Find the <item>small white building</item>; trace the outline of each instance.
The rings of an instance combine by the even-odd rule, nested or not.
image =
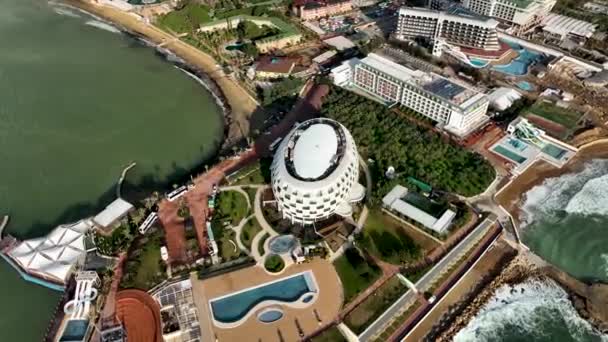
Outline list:
[[[445,233],[457,214],[453,211],[447,208],[438,218],[411,204],[404,199],[408,193],[408,189],[400,185],[396,185],[382,200],[384,206],[421,224],[427,228],[439,233]]]
[[[551,13],[545,17],[541,24],[542,28],[544,32],[561,40],[571,37],[572,38],[585,40],[591,37],[594,33],[596,29],[596,25],[585,21],[553,13]]]
[[[513,103],[522,98],[522,95],[516,90],[512,88],[504,87],[500,87],[495,89],[490,93],[488,95],[489,102],[491,107],[499,111],[505,110],[513,105]]]
[[[113,228],[119,221],[122,218],[130,211],[134,208],[132,204],[120,198],[118,198],[109,204],[106,208],[93,218],[93,223],[100,228],[104,229]]]
[[[341,65],[332,69],[330,76],[332,79],[334,84],[338,86],[343,87],[348,86],[352,81],[353,77],[353,73],[355,66],[361,61],[357,58],[354,58],[344,61],[343,61]]]

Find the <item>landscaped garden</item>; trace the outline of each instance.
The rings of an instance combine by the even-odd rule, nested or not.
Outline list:
[[[378,266],[364,259],[356,248],[350,248],[345,250],[344,254],[335,260],[333,264],[341,280],[344,293],[344,301],[348,302],[353,299],[356,295],[368,288],[380,275],[381,271]]]
[[[148,234],[148,236],[139,238],[130,249],[128,257],[124,267],[124,273],[121,282],[121,287],[128,288],[137,288],[146,290],[161,282],[166,276],[165,271],[166,267],[160,256],[160,248],[162,244],[163,231],[158,229]]]
[[[357,236],[357,242],[363,249],[384,261],[394,264],[404,264],[411,263],[419,259],[422,255],[422,251],[420,247],[405,231],[401,225],[394,220],[384,215],[379,210],[370,210],[363,232]]]
[[[283,260],[279,255],[273,254],[265,258],[264,266],[266,270],[272,273],[276,273],[281,271],[285,268],[285,264]]]
[[[582,114],[574,110],[557,106],[549,102],[543,101],[538,101],[526,110],[524,112],[525,117],[532,123],[546,131],[550,134],[558,138],[566,138],[577,126]],[[536,118],[540,116],[540,120]]]
[[[217,197],[216,206],[214,216],[214,222],[216,218],[223,223],[224,222],[229,221],[231,225],[235,226],[239,224],[242,219],[245,218],[248,213],[248,200],[242,193],[235,191],[221,191]]]
[[[257,247],[258,249],[259,254],[262,256],[265,254],[265,250],[264,246],[265,242],[270,236],[270,234],[266,233],[264,233],[264,234],[260,239]]]
[[[400,297],[407,291],[407,287],[403,284],[401,282],[398,277],[394,276],[385,283],[355,309],[345,317],[345,322],[356,334],[360,334]]]
[[[256,218],[252,216],[243,227],[241,233],[241,242],[249,249],[251,249],[251,245],[254,238],[262,229],[259,224]]]
[[[340,332],[338,328],[336,326],[332,326],[334,327],[329,328],[319,335],[311,339],[312,342],[346,342],[346,340]]]
[[[365,159],[372,159],[374,163],[368,163],[375,185],[372,201],[376,203],[396,184],[405,184],[408,177],[414,177],[429,184],[438,189],[466,196],[470,196],[483,192],[495,177],[495,172],[491,165],[481,156],[453,143],[447,141],[439,134],[427,128],[416,125],[378,103],[337,87],[332,87],[330,94],[325,97],[322,112],[324,116],[334,119],[345,125],[354,137],[359,151]],[[388,166],[394,166],[397,176],[391,180],[384,176]]]

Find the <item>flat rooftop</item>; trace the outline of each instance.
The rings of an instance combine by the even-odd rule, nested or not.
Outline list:
[[[371,52],[368,56],[361,60],[361,63],[394,77],[403,82],[405,82],[420,88],[430,93],[446,100],[455,106],[464,107],[473,103],[483,96],[481,93],[458,82],[453,81],[431,72],[425,72],[421,70],[411,69],[394,61],[390,57]]]

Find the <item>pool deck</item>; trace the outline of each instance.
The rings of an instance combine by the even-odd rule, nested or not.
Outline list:
[[[285,341],[298,341],[300,337],[295,322],[295,318],[306,335],[316,330],[322,324],[334,319],[338,314],[343,302],[343,294],[340,280],[332,264],[328,260],[316,259],[307,263],[292,265],[279,275],[271,275],[264,271],[261,266],[255,266],[203,280],[198,280],[195,275],[191,277],[195,302],[198,309],[203,342],[204,341],[231,341],[279,341],[279,331]],[[223,329],[214,325],[208,303],[211,299],[298,273],[303,272],[311,269],[316,280],[319,291],[316,301],[305,308],[301,309],[280,305],[284,314],[283,318],[273,323],[260,323],[257,318],[257,312],[263,311],[264,308],[259,309],[237,328]],[[323,322],[318,322],[314,314],[315,308]]]

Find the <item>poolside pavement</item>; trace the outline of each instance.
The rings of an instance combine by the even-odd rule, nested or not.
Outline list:
[[[211,341],[280,341],[279,333],[285,341],[296,341],[301,339],[295,320],[296,320],[306,336],[316,330],[319,326],[335,319],[339,312],[343,301],[343,295],[341,282],[333,266],[329,261],[322,259],[317,259],[303,264],[295,264],[288,267],[279,275],[268,274],[261,266],[255,266],[222,275],[204,280],[192,279],[195,302],[197,306],[202,333],[202,340]],[[284,313],[284,317],[274,323],[260,323],[257,318],[257,313],[265,308],[259,309],[238,327],[225,329],[214,326],[208,302],[211,299],[298,273],[303,272],[311,269],[316,280],[319,291],[316,301],[305,308],[295,308],[285,305],[279,305]],[[316,319],[315,310],[320,318],[321,322]],[[271,306],[276,307],[277,303]]]

